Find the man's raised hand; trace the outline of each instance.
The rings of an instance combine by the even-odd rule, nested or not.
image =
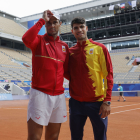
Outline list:
[[[53,15],[53,13],[49,10],[47,10],[43,12],[43,17],[42,18],[46,21],[44,22],[48,22]]]

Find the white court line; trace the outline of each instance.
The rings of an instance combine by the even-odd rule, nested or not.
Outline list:
[[[136,110],[140,109],[140,108],[136,108],[134,109],[126,110],[117,112],[111,113],[111,115],[120,113],[125,112]],[[0,107],[2,109],[21,109],[26,110],[28,109],[22,108],[4,108]],[[68,110],[67,112],[69,112]]]
[[[117,112],[111,113],[111,115],[124,112],[136,110],[140,109],[140,108],[136,108],[134,109],[126,110]]]
[[[136,104],[126,105],[121,106],[113,107],[110,108],[118,108],[123,107],[136,105],[140,104],[140,103]]]
[[[1,109],[21,109],[26,110],[28,109],[22,108],[2,108],[1,106]]]

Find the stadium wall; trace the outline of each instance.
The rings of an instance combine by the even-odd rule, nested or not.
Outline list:
[[[0,94],[0,101],[9,100],[13,100],[12,94]]]
[[[123,91],[134,91],[132,92],[124,92],[124,96],[140,96],[139,94],[140,92],[140,84],[121,84],[122,88],[123,86]],[[113,91],[113,96],[117,95],[115,94],[119,95],[119,93],[117,92],[115,93],[114,91],[118,91],[117,87],[118,89],[118,84],[114,84],[113,87],[112,91]],[[134,92],[135,91],[137,92]],[[138,91],[139,91],[139,92],[138,93]]]

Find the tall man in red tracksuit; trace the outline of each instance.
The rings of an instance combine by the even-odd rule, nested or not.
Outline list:
[[[111,59],[109,53],[107,49],[103,44],[99,43],[87,38],[87,33],[88,29],[84,18],[74,18],[71,23],[72,31],[73,34],[77,40],[77,44],[69,49],[70,54],[69,61],[70,82],[69,85],[70,95],[71,97],[69,101],[70,113],[70,121],[71,139],[74,140],[82,140],[83,138],[83,128],[85,124],[87,117],[89,117],[93,128],[94,134],[94,139],[97,140],[106,140],[107,122],[107,117],[110,113],[111,107],[110,108],[112,90],[113,84],[113,72]]]
[[[63,79],[64,71],[68,71],[68,66],[69,54],[68,45],[60,40],[58,34],[59,29],[61,24],[60,19],[60,15],[55,11],[46,10],[48,11],[44,11],[43,16],[40,20],[23,35],[22,39],[25,45],[32,50],[32,86],[30,94],[30,98],[28,106],[28,114],[27,118],[28,130],[28,140],[40,140],[42,135],[43,127],[45,125],[45,140],[58,140],[59,133],[60,131],[61,123],[67,121],[67,115],[65,99],[63,84]],[[38,35],[38,33],[45,23],[47,33],[43,35]]]

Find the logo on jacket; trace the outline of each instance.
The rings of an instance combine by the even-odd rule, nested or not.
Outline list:
[[[91,50],[90,48],[89,54],[93,54],[93,49],[94,51],[93,47]]]
[[[74,54],[75,53],[70,53],[70,56]]]
[[[49,43],[46,43],[46,45],[49,45]]]
[[[66,50],[65,46],[62,46],[62,51],[65,52],[66,52]]]

